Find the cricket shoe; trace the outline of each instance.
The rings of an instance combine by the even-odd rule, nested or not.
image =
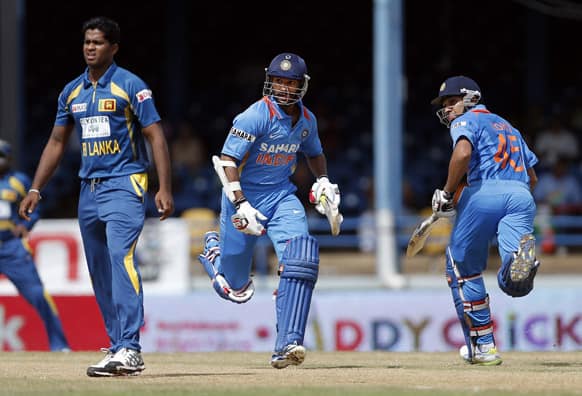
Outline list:
[[[108,364],[114,356],[115,354],[108,349],[102,347],[101,351],[107,354],[97,363],[88,367],[86,372],[88,376],[93,377],[108,377],[120,375],[116,370],[112,371],[106,368]]]
[[[473,358],[469,357],[468,347],[464,345],[460,348],[459,353],[462,359],[466,361],[467,363],[485,366],[493,366],[502,364],[502,359],[493,343],[488,344],[480,344],[476,346]]]
[[[122,348],[115,353],[115,354],[106,365],[105,369],[110,372],[114,372],[118,375],[139,375],[145,368],[144,362],[142,358],[141,353],[135,350],[127,348]]]
[[[281,352],[277,352],[272,355],[271,364],[272,368],[281,369],[288,367],[290,365],[300,365],[305,360],[306,349],[301,345],[295,343],[286,346]]]
[[[525,281],[530,275],[534,269],[537,271],[537,267],[540,263],[536,260],[535,249],[535,237],[531,234],[526,234],[521,238],[518,250],[510,267],[510,279],[515,282]]]

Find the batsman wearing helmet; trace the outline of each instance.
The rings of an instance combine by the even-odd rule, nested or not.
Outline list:
[[[446,183],[442,189],[435,190],[432,200],[433,212],[440,217],[456,217],[449,245],[446,251],[446,273],[457,313],[465,338],[466,345],[461,348],[460,355],[469,363],[481,365],[500,365],[502,361],[495,344],[488,296],[482,276],[487,264],[489,243],[496,235],[502,264],[497,276],[499,286],[508,296],[521,297],[530,293],[539,264],[536,258],[533,226],[536,208],[531,192],[538,179],[533,167],[538,161],[536,155],[530,150],[519,131],[506,120],[490,111],[480,103],[481,91],[476,82],[466,76],[453,76],[442,83],[438,96],[431,103],[439,107],[437,115],[441,123],[450,128],[453,146]],[[458,186],[465,175],[468,185],[463,188]]]
[[[280,280],[276,299],[277,337],[271,364],[276,369],[303,363],[306,352],[303,343],[313,290],[318,277],[319,251],[317,240],[309,234],[305,210],[295,194],[297,188],[290,180],[296,165],[298,153],[303,153],[316,180],[310,192],[310,201],[320,213],[327,215],[332,229],[337,234],[342,218],[338,210],[340,199],[339,186],[330,182],[327,175],[327,163],[318,134],[315,115],[303,105],[302,99],[307,90],[309,78],[304,60],[294,53],[281,53],[274,58],[267,68],[262,98],[235,117],[219,157],[213,156],[215,169],[223,185],[220,220],[220,235],[213,231],[206,233],[204,251],[199,258],[220,297],[235,303],[247,302],[255,291],[250,276],[252,256],[258,237],[266,233],[272,242],[280,264],[279,268]]]

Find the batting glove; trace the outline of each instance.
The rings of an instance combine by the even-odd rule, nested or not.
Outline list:
[[[236,229],[246,234],[258,236],[265,234],[266,230],[259,220],[264,221],[268,218],[251,206],[249,202],[245,200],[236,204],[236,213],[231,216],[231,221]]]
[[[338,209],[341,200],[340,193],[339,189],[337,184],[332,184],[326,176],[323,176],[318,178],[314,184],[313,184],[309,193],[309,202],[315,206],[315,208],[320,214],[325,215],[326,213],[325,209],[321,202],[323,196],[325,196],[329,203],[331,207]]]
[[[448,218],[452,217],[456,215],[456,211],[454,207],[453,198],[453,194],[444,190],[436,189],[433,195],[432,200],[432,208],[433,212],[437,217],[442,218]]]

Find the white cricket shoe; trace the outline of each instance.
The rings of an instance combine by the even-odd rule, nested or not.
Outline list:
[[[459,353],[462,359],[466,361],[467,363],[479,365],[488,366],[500,365],[502,363],[502,359],[493,343],[488,344],[481,344],[477,345],[473,358],[469,358],[468,346],[464,345],[460,348]]]
[[[115,354],[106,365],[105,369],[111,372],[116,372],[120,375],[139,375],[145,368],[144,362],[142,358],[141,353],[135,350],[127,348],[122,348],[115,353]]]
[[[88,376],[93,377],[109,377],[113,376],[118,375],[117,371],[113,371],[106,369],[107,365],[114,356],[114,353],[107,349],[102,347],[101,351],[107,354],[97,363],[88,367],[86,372]]]
[[[283,351],[272,354],[271,364],[272,368],[281,369],[288,367],[290,365],[300,365],[304,361],[306,353],[306,349],[301,345],[295,343],[286,346]]]

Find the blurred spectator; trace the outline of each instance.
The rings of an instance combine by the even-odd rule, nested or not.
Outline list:
[[[204,208],[215,209],[208,206],[209,195],[215,198],[213,183],[215,176],[211,163],[208,157],[206,145],[188,121],[183,120],[178,125],[176,129],[175,137],[170,144],[171,156],[173,167],[173,177],[175,208],[175,213],[178,217],[185,211],[192,208]]]
[[[556,228],[552,223],[552,215],[573,215],[582,213],[582,189],[575,175],[571,173],[569,167],[570,161],[563,158],[559,158],[553,166],[551,170],[540,174],[538,183],[533,192],[536,200],[538,211],[536,218],[536,226],[541,240],[540,247],[542,253],[549,254],[553,254],[557,252],[566,253],[568,249],[564,246],[558,246],[556,242],[556,234],[561,233],[566,233],[579,232],[580,230],[565,228]]]
[[[579,155],[578,142],[575,135],[566,124],[561,113],[557,113],[553,115],[548,128],[539,132],[535,144],[535,151],[540,159],[540,166],[544,169],[551,169],[560,157],[571,160],[577,159]]]
[[[190,123],[186,121],[181,121],[177,128],[176,137],[171,144],[171,153],[172,163],[176,172],[187,174],[191,176],[195,175],[200,167],[207,161],[205,148],[201,140],[195,133],[194,129]]]
[[[549,205],[553,209],[558,208],[562,208],[561,212],[568,211],[565,207],[582,206],[582,190],[576,177],[569,170],[570,161],[559,156],[550,171],[540,173],[538,183],[533,193],[537,203]]]

